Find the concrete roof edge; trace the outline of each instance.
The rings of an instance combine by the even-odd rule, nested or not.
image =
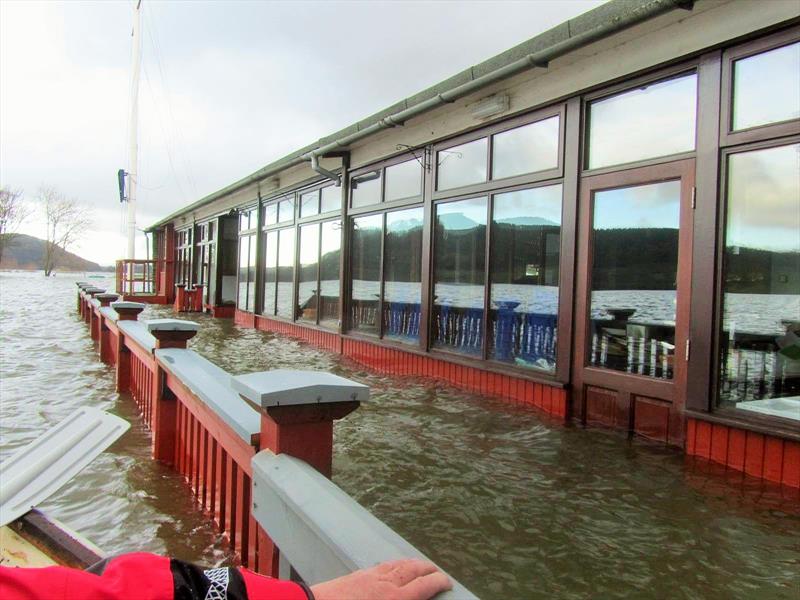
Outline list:
[[[469,67],[434,85],[348,126],[267,165],[245,177],[198,200],[161,219],[144,230],[150,232],[173,220],[242,188],[274,175],[301,162],[303,155],[325,144],[367,127],[399,111],[429,99],[456,86],[503,67],[529,54],[545,50],[565,40],[618,19],[624,14],[636,11],[653,2],[653,0],[610,0],[604,4],[568,20],[476,65]]]

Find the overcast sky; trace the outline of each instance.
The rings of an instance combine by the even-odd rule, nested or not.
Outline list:
[[[526,2],[223,2],[143,0],[143,64],[140,91],[138,226],[146,226],[176,209],[218,189],[280,157],[602,3],[598,0],[533,0]],[[82,256],[108,265],[125,252],[115,171],[127,167],[131,37],[131,1],[47,2],[0,0],[0,185],[23,189],[27,199],[34,200],[40,184],[50,185],[92,206],[96,225],[77,250]],[[42,222],[31,219],[22,231],[44,237]]]

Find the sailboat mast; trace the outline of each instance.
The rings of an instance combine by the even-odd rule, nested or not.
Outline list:
[[[136,207],[136,196],[138,169],[138,96],[141,62],[141,40],[140,36],[141,20],[141,8],[142,0],[137,0],[133,7],[132,54],[132,65],[129,132],[130,140],[129,164],[128,169],[127,220],[127,258],[135,259]]]

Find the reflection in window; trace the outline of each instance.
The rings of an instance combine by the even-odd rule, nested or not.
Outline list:
[[[342,192],[342,187],[333,186],[329,186],[321,189],[321,200],[320,213],[326,213],[341,210]]]
[[[800,177],[800,143],[786,146],[733,154],[728,158],[728,180],[723,279],[723,309],[720,339],[719,403],[754,412],[800,420]]]
[[[351,182],[351,204],[352,208],[356,208],[370,205],[380,203],[381,199],[381,179],[379,171],[378,173],[369,173],[353,178]]]
[[[436,205],[434,260],[434,303],[431,327],[432,345],[463,353],[480,355],[482,350],[487,202],[486,197],[446,203]]]
[[[590,364],[602,367],[665,379],[673,378],[680,196],[680,180],[595,192],[594,197],[592,243]]]
[[[264,225],[268,226],[277,224],[278,220],[278,206],[275,202],[264,207]]]
[[[280,223],[291,221],[294,219],[294,198],[288,198],[283,200],[279,201],[278,206],[278,222],[282,222]]]
[[[340,284],[339,280],[341,249],[341,221],[337,220],[321,223],[320,268],[320,291],[319,324],[331,328],[338,328],[339,322]]]
[[[248,287],[248,271],[249,249],[250,236],[242,236],[239,240],[239,259],[238,282],[238,292],[237,305],[238,309],[244,311],[248,310],[247,301],[248,295],[247,291]]]
[[[696,92],[697,75],[691,74],[669,80],[651,84],[605,99],[592,102],[589,107],[589,169],[614,165],[690,151],[695,148]]]
[[[319,190],[314,190],[316,191],[305,193],[300,195],[300,218],[312,216],[319,213]]]
[[[421,260],[423,221],[424,215],[422,207],[407,210],[390,212],[386,214],[384,278],[383,329],[385,338],[399,341],[416,343],[419,337],[421,306]]]
[[[551,371],[555,369],[556,351],[562,188],[561,184],[495,195],[493,202],[490,275],[491,286],[487,340],[490,358],[523,366],[531,366]]]
[[[738,60],[734,64],[733,91],[733,129],[737,130],[800,118],[800,41],[790,45]]]
[[[319,232],[319,224],[314,224],[300,227],[299,246],[298,285],[298,301],[297,319],[316,323],[318,296],[317,283]]]
[[[249,253],[248,276],[247,310],[253,312],[255,309],[256,283],[255,285],[256,272],[257,250],[256,235],[249,236],[250,242]]]
[[[487,181],[487,156],[488,142],[485,137],[477,140],[442,150],[437,153],[437,189],[441,190],[455,188]]]
[[[492,178],[496,179],[557,168],[559,152],[559,117],[555,116],[550,118],[497,134],[493,136],[493,143]]]
[[[276,315],[292,319],[293,293],[295,231],[294,228],[279,230],[278,247],[278,265],[277,288]]]
[[[386,168],[385,173],[386,180],[385,201],[390,201],[414,197],[422,194],[422,169],[420,164],[415,158],[408,161],[395,165]]]
[[[262,315],[275,315],[276,286],[277,278],[278,231],[271,231],[266,234],[265,247],[265,277],[263,307]]]
[[[383,215],[378,214],[353,219],[351,266],[352,286],[351,321],[351,329],[372,334],[378,334],[378,312],[380,293],[381,245]]]

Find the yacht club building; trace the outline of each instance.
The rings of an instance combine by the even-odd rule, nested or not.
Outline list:
[[[439,378],[471,391],[504,397],[583,424],[613,427],[659,441],[758,477],[800,488],[800,6],[795,0],[613,0],[271,164],[153,224],[152,294],[127,296],[204,310],[246,326],[298,337],[385,372]]]

